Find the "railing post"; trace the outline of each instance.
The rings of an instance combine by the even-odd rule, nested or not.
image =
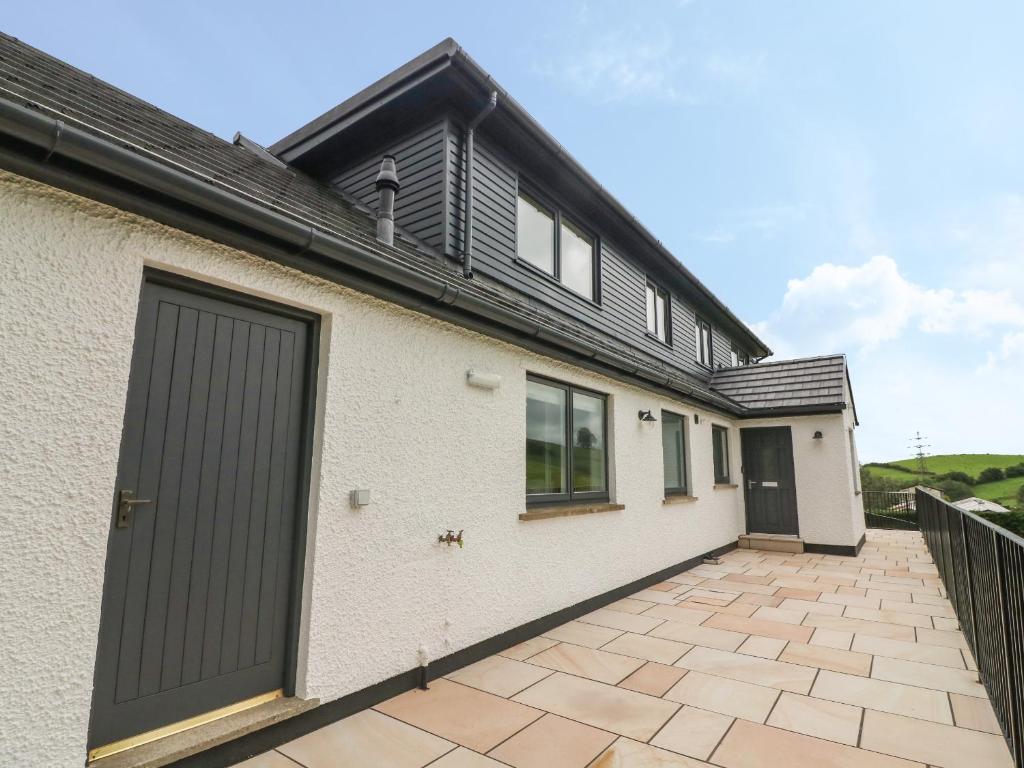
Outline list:
[[[964,567],[966,586],[971,623],[971,651],[976,657],[978,640],[976,610],[973,586],[973,579],[971,567],[972,562],[969,541],[965,524],[965,515],[958,515],[964,550]],[[980,670],[975,671],[980,681]]]
[[[1019,716],[1015,692],[1013,668],[1014,660],[1011,651],[1011,635],[1009,611],[1009,598],[1007,591],[1004,556],[997,531],[992,530],[993,545],[995,549],[995,557],[998,603],[1000,611],[1000,624],[1002,633],[1006,695],[1010,711],[1007,717],[1010,733],[1006,735],[1012,749],[1014,761],[1018,765],[1022,765],[1021,744],[1021,735],[1018,730]]]

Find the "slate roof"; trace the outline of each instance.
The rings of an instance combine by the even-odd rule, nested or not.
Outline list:
[[[824,356],[780,361],[720,369],[714,372],[711,382],[712,388],[751,410],[769,410],[785,408],[800,408],[853,407],[853,402],[846,403],[846,389],[844,385],[849,383],[845,355]]]
[[[977,497],[969,497],[959,501],[952,502],[952,505],[962,510],[972,512],[995,512],[1002,513],[1011,512],[1008,508],[995,502]]]

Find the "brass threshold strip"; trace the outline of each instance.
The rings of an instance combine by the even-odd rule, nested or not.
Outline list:
[[[283,697],[283,688],[272,691],[170,724],[89,750],[87,762],[91,763],[101,759],[217,720]]]

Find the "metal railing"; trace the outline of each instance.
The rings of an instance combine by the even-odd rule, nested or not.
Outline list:
[[[919,526],[915,496],[914,492],[906,491],[895,492],[881,491],[862,491],[862,497],[864,508],[866,527],[870,528],[908,530],[917,530]]]
[[[922,532],[978,667],[980,678],[988,693],[1017,768],[1024,768],[1024,618],[1024,539],[969,512],[964,512],[922,490],[917,490],[916,503]]]

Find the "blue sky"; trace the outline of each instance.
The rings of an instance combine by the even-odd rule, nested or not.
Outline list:
[[[908,455],[909,436],[918,429],[930,437],[931,452],[1024,452],[1024,45],[1024,4],[1017,2],[868,2],[684,0],[639,3],[535,2],[512,3],[111,3],[17,3],[5,10],[3,30],[225,138],[238,130],[268,145],[437,42],[452,35],[690,268],[783,356],[847,352],[861,419],[861,458],[879,461]]]

